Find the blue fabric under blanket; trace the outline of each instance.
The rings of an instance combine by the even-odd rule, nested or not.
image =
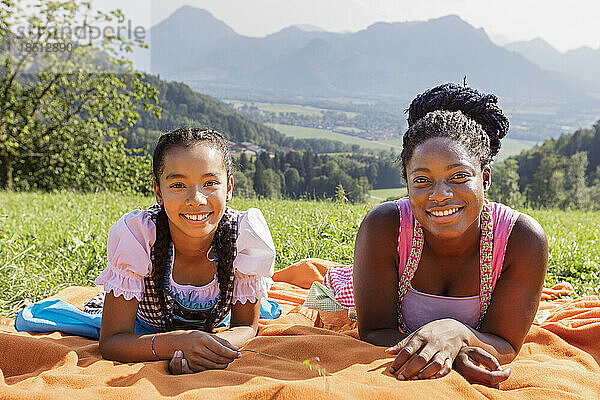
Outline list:
[[[42,300],[26,307],[18,313],[15,322],[15,328],[19,331],[48,332],[59,331],[64,333],[98,339],[101,325],[101,314],[89,314],[62,300]],[[274,319],[281,315],[281,308],[275,301],[267,298],[262,298],[260,306],[260,319]],[[156,333],[156,331],[142,321],[136,318],[135,333],[142,334]],[[221,327],[229,325],[230,318],[230,314],[217,326]]]

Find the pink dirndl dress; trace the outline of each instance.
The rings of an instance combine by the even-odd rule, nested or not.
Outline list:
[[[502,271],[508,240],[513,227],[520,213],[503,204],[486,201],[482,215],[481,266],[480,302],[481,302],[480,321],[482,320],[490,301],[493,290]],[[399,214],[398,252],[399,262],[398,272],[399,280],[399,321],[403,331],[407,331],[401,311],[401,303],[419,262],[423,244],[423,235],[421,225],[414,219],[407,197],[395,201]],[[325,277],[325,285],[333,289],[335,296],[335,300],[345,307],[351,308],[355,307],[353,291],[353,265],[330,268]]]

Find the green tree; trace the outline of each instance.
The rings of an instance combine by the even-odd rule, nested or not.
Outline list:
[[[238,196],[244,198],[252,198],[256,195],[253,186],[253,182],[240,171],[236,171],[233,173],[234,179],[234,196]]]
[[[566,157],[551,153],[542,159],[533,177],[533,182],[527,186],[525,193],[527,201],[534,207],[558,207],[563,203],[566,196],[565,187],[565,167],[567,163]]]
[[[288,196],[296,197],[301,194],[302,188],[303,183],[298,170],[292,167],[285,170],[284,176],[285,184],[285,190]]]
[[[259,197],[268,197],[269,188],[268,187],[267,179],[264,172],[265,168],[260,158],[256,157],[253,186],[256,193]]]
[[[265,185],[265,189],[264,197],[272,199],[279,199],[281,196],[281,192],[282,184],[280,175],[272,169],[266,169],[264,172]]]
[[[492,183],[488,192],[489,198],[493,200],[507,205],[513,207],[518,207],[523,205],[523,197],[519,190],[519,185],[518,162],[514,159],[508,159],[493,166],[492,173]]]
[[[245,172],[249,167],[250,161],[246,153],[244,152],[243,151],[240,155],[239,162],[239,169],[243,172]]]
[[[37,0],[27,10],[20,1],[0,0],[0,186],[10,190],[17,179],[24,186],[47,190],[66,187],[75,188],[102,188],[126,186],[137,173],[112,176],[110,171],[125,170],[142,165],[130,156],[141,154],[124,148],[125,141],[119,138],[118,134],[134,124],[138,118],[137,105],[142,104],[146,112],[152,110],[158,115],[157,90],[141,80],[141,74],[134,72],[131,63],[118,54],[131,50],[138,41],[116,36],[107,36],[91,40],[94,30],[109,23],[123,24],[125,17],[119,10],[105,13],[93,10],[90,1],[68,0],[51,1]],[[87,43],[78,43],[71,34],[77,28],[90,36]],[[36,175],[45,177],[41,182]]]
[[[572,156],[565,169],[565,189],[566,195],[561,208],[566,208],[571,207],[580,209],[583,208],[588,208],[590,199],[589,196],[589,189],[586,185],[586,172],[588,165],[588,158],[586,152],[577,152]]]
[[[592,184],[591,188],[590,189],[590,200],[592,207],[596,209],[600,209],[600,164],[596,169],[595,175],[596,177]]]
[[[588,169],[588,174],[592,175],[593,172],[597,172],[593,178],[597,178],[600,179],[600,175],[597,171],[597,168],[600,167],[600,119],[594,124],[594,136],[592,140],[592,143],[589,149],[589,153],[588,158],[589,162]]]

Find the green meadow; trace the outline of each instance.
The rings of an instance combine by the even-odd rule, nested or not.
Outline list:
[[[299,139],[325,139],[344,142],[343,143],[352,145],[357,144],[362,148],[368,150],[381,151],[383,150],[388,151],[392,150],[398,153],[401,151],[401,143],[394,141],[374,141],[365,139],[355,136],[329,131],[329,130],[289,125],[270,123],[265,124],[271,127],[283,134],[289,136]]]
[[[400,188],[378,189],[370,190],[368,194],[373,199],[381,201],[392,198],[398,198],[406,196],[407,192],[406,187]]]
[[[305,127],[271,123],[265,124],[275,129],[285,135],[300,139],[321,139],[336,140],[350,145],[355,144],[366,150],[379,151],[383,150],[388,151],[394,151],[399,154],[402,148],[402,139],[382,140],[377,141],[365,139],[347,134],[329,131],[329,130]],[[497,161],[501,161],[513,155],[518,155],[522,150],[531,149],[539,142],[534,141],[505,138],[502,143],[502,147],[499,153],[495,159]]]
[[[89,194],[62,192],[48,194],[38,193],[9,193],[0,191],[0,316],[14,316],[23,302],[30,302],[45,298],[70,285],[91,285],[93,280],[106,265],[106,241],[109,228],[121,215],[133,209],[152,205],[153,199],[142,195],[104,192]],[[374,204],[352,204],[333,201],[253,200],[233,198],[232,207],[243,210],[252,207],[261,208],[269,224],[277,251],[276,269],[282,268],[303,258],[312,257],[326,258],[343,263],[351,263],[355,236],[361,220]],[[565,279],[575,285],[577,295],[600,293],[600,212],[543,210],[522,210],[532,215],[541,223],[547,233],[550,249],[548,285]]]
[[[296,113],[300,115],[318,116],[328,111],[332,111],[345,114],[348,118],[352,118],[357,115],[355,112],[332,110],[296,104],[261,102],[250,102],[260,110],[279,113]],[[224,102],[232,105],[236,109],[249,103],[245,101],[231,100],[225,100]]]

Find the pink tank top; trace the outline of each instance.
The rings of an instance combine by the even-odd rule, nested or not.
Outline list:
[[[466,298],[438,296],[416,291],[409,286],[419,263],[423,244],[423,235],[419,223],[413,217],[408,198],[403,198],[395,201],[399,212],[398,254],[399,258],[399,299],[398,314],[400,327],[405,332],[410,332],[426,323],[441,317],[457,319],[475,328],[479,326],[489,304],[493,290],[502,271],[508,240],[513,227],[520,213],[503,204],[485,201],[482,217],[482,226],[480,274],[480,295]],[[354,307],[352,275],[352,266],[331,268],[326,275],[325,284],[334,290],[336,301],[347,307]],[[402,300],[408,292],[407,304],[403,307]],[[406,326],[403,314],[410,314]],[[448,314],[446,310],[454,310]]]
[[[481,216],[480,265],[480,292],[478,298],[464,298],[437,296],[416,291],[409,286],[419,263],[424,240],[422,228],[418,222],[413,217],[408,198],[403,198],[395,201],[398,208],[400,221],[399,226],[398,248],[399,262],[399,294],[398,317],[401,329],[407,333],[433,320],[443,317],[453,317],[475,328],[479,327],[490,303],[492,294],[503,267],[507,244],[513,226],[520,213],[500,203],[495,203],[485,200]],[[409,295],[408,304],[404,305],[402,301],[407,292]],[[479,312],[474,312],[473,307],[476,300],[479,304]],[[444,314],[443,309],[452,310],[451,314]],[[409,317],[408,324],[404,317],[405,313]]]

